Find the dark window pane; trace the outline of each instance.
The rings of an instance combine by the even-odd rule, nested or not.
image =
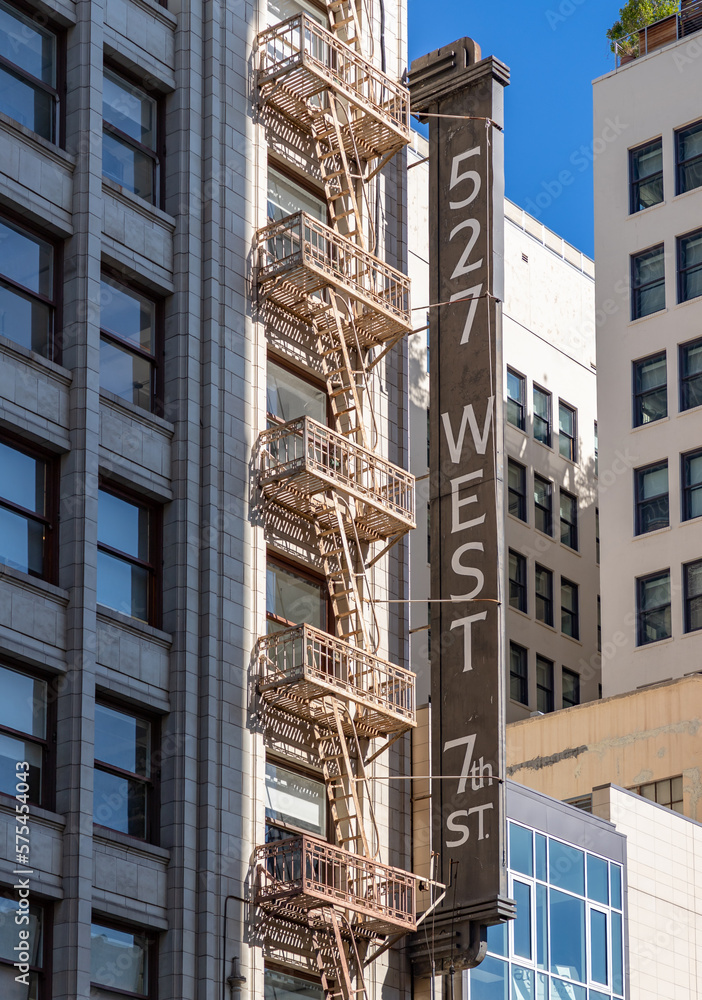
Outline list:
[[[515,879],[513,883],[513,894],[516,904],[516,918],[513,924],[513,948],[515,956],[531,960],[532,953],[531,887]]]
[[[507,374],[507,420],[512,424],[521,430],[525,430],[524,405],[524,393],[525,379],[508,369]]]
[[[660,139],[630,152],[631,196],[630,212],[634,213],[662,202],[663,198],[662,144]]]
[[[269,361],[267,368],[267,413],[285,422],[304,416],[309,416],[323,424],[327,424],[327,395],[323,389],[310,383],[279,365]]]
[[[537,702],[537,710],[543,713],[548,713],[554,711],[553,672],[553,662],[537,655],[536,662]]]
[[[584,901],[565,894],[555,889],[550,889],[550,927],[551,949],[551,969],[580,982],[585,980],[586,973],[585,960],[586,929],[585,924],[585,905]]]
[[[98,551],[97,566],[97,599],[98,603],[145,622],[149,620],[149,573],[146,568],[134,565],[127,561],[102,551]]]
[[[35,21],[4,3],[0,3],[0,55],[16,66],[51,87],[56,86],[56,40],[54,35],[40,26]]]
[[[548,969],[548,919],[547,886],[538,884],[536,886],[536,955],[537,967],[540,969]],[[537,877],[538,875],[538,862],[537,864]]]
[[[611,900],[611,905],[617,909],[622,909],[622,874],[621,867],[613,863],[610,863]]]
[[[562,578],[561,587],[561,631],[565,634],[573,638],[579,638],[578,605],[578,589],[576,585]]]
[[[107,277],[103,277],[101,284],[101,328],[105,331],[111,333],[130,344],[152,354],[154,353],[155,315],[156,307],[154,302],[143,295]]]
[[[527,650],[520,646],[514,643],[510,643],[510,698],[523,704],[528,704],[528,673]]]
[[[0,221],[0,273],[30,290],[51,299],[53,292],[53,249],[50,244],[29,234],[7,221]]]
[[[138,196],[150,202],[154,202],[154,160],[146,153],[137,149],[110,133],[106,132],[103,135],[103,150],[102,169],[103,175]]]
[[[535,858],[536,878],[546,882],[547,879],[547,839],[544,835],[536,833],[535,838]]]
[[[49,355],[53,328],[53,311],[51,307],[27,294],[11,287],[0,279],[0,335],[29,350],[33,350],[45,357]]]
[[[501,924],[487,926],[487,946],[488,952],[504,957],[508,957],[508,926],[505,922]]]
[[[94,771],[93,821],[98,824],[141,839],[146,839],[146,810],[147,788],[144,783],[120,775],[112,774],[96,767]]]
[[[100,351],[100,383],[101,387],[123,399],[147,410],[151,410],[152,390],[152,366],[148,360],[121,347],[113,341],[101,338]]]
[[[667,638],[671,635],[670,575],[668,571],[664,573],[638,580],[639,616],[639,644],[645,644]]]
[[[632,319],[641,318],[665,307],[665,273],[664,250],[662,245],[632,258]]]
[[[274,564],[269,564],[267,568],[267,583],[266,606],[268,614],[294,624],[307,623],[321,629],[326,629],[326,605],[322,586]]]
[[[587,892],[588,898],[597,902],[604,904],[609,904],[608,871],[608,865],[607,861],[589,854],[587,856]]]
[[[46,710],[47,686],[45,681],[37,679],[5,666],[0,666],[0,725],[43,739],[46,735]]]
[[[150,775],[150,724],[142,719],[98,703],[95,708],[95,745],[94,752],[96,760],[145,777]]]
[[[98,508],[98,542],[109,546],[137,559],[148,562],[149,554],[149,510],[131,502],[100,489]]]
[[[93,923],[91,930],[91,979],[93,983],[132,993],[148,994],[148,954],[146,934],[117,930]]]
[[[533,876],[533,835],[531,830],[514,823],[509,823],[510,855],[509,866],[512,870],[528,876]]]
[[[154,148],[155,140],[156,102],[141,91],[109,72],[105,72],[103,82],[103,118],[126,135],[147,147]]]
[[[702,340],[698,340],[688,344],[680,346],[680,373],[681,377],[680,394],[680,407],[682,411],[702,404]]]
[[[508,509],[510,514],[522,520],[526,521],[526,473],[525,468],[512,460],[508,460]]]
[[[27,79],[0,65],[0,110],[17,122],[51,142],[55,141],[55,100],[54,95],[33,84]]]
[[[684,566],[685,582],[685,632],[697,631],[702,628],[702,560]]]
[[[564,708],[572,707],[580,704],[580,679],[579,675],[569,670],[563,669],[562,676],[562,696]]]
[[[564,457],[572,461],[576,459],[575,433],[576,429],[575,411],[563,403],[559,403],[559,453]]]
[[[578,498],[561,489],[559,500],[560,504],[560,535],[562,543],[576,550],[578,547],[578,532],[577,528],[578,506]]]
[[[593,981],[604,985],[608,985],[608,948],[607,917],[605,913],[593,909],[590,913],[591,931],[590,949],[591,953],[591,977]]]
[[[551,445],[551,395],[536,387],[534,387],[533,392],[534,428],[534,438],[547,446]]]
[[[534,481],[535,525],[537,529],[550,536],[552,533],[552,483],[535,474]]]
[[[44,576],[44,554],[46,534],[44,525],[0,506],[0,563],[25,573],[39,577]]]
[[[667,462],[636,470],[636,490],[637,514],[636,533],[641,534],[656,530],[669,525],[669,509],[668,476]]]
[[[274,969],[266,968],[264,972],[264,1000],[323,1000],[323,992],[321,984],[308,981],[300,978]]]
[[[18,900],[0,896],[0,958],[15,963],[17,954],[14,950],[18,943],[17,931],[20,926],[28,932],[27,944],[29,953],[29,966],[41,968],[43,964],[43,912],[41,907],[30,903],[28,917],[28,923],[17,925],[16,918],[20,913]],[[10,993],[9,997],[21,997],[25,1000],[34,1000],[36,994],[26,990]],[[3,992],[2,996],[4,1000],[9,994]],[[15,986],[14,982],[15,968],[12,982]]]
[[[471,1000],[508,1000],[509,992],[509,965],[495,958],[488,957],[476,968],[472,969],[470,973],[471,994]]]
[[[585,855],[581,850],[555,840],[549,840],[549,861],[550,883],[558,887],[581,895],[585,895]]]
[[[28,795],[31,802],[41,804],[42,798],[41,792],[42,786],[43,751],[41,746],[35,743],[11,736],[5,733],[0,732],[0,791],[4,792],[14,798],[17,791],[17,776],[16,765],[18,761],[26,761],[29,765],[27,783],[29,787]]]
[[[634,381],[635,393],[634,422],[635,426],[643,425],[667,416],[667,374],[666,355],[664,353],[634,363]]]
[[[617,995],[623,995],[623,941],[622,918],[621,914],[616,913],[612,913],[612,988]]]
[[[510,550],[509,553],[509,602],[510,606],[522,611],[526,612],[527,608],[526,579],[526,559],[520,554]]]
[[[685,301],[702,295],[702,230],[679,239],[679,262],[680,274],[679,295],[680,301]]]
[[[546,624],[553,625],[553,579],[551,571],[537,565],[535,568],[535,608],[537,620],[545,622]]]

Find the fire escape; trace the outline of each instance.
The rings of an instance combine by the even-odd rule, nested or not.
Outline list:
[[[375,256],[377,239],[370,222],[368,184],[409,140],[409,98],[406,89],[380,72],[364,53],[364,40],[371,40],[353,0],[327,0],[329,30],[303,12],[261,33],[256,41],[258,104],[301,132],[313,149],[327,198],[329,226],[300,211],[257,232],[259,303],[303,328],[324,376],[333,419],[331,428],[305,416],[263,432],[259,440],[258,482],[265,504],[280,507],[312,524],[326,578],[336,635],[303,624],[259,639],[259,696],[264,702],[309,731],[324,778],[335,843],[301,835],[257,848],[255,903],[259,912],[307,927],[326,999],[367,1000],[362,959],[369,941],[393,938],[416,928],[416,877],[380,861],[380,841],[366,767],[393,741],[415,725],[414,675],[376,655],[380,644],[369,568],[414,525],[414,478],[375,453],[380,440],[371,391],[372,370],[398,340],[410,332],[409,278]],[[385,742],[371,755],[369,743],[376,738]]]

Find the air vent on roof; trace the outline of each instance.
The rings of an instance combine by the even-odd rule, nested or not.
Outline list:
[[[522,256],[522,260],[526,263],[530,262],[529,261],[529,259],[528,255],[523,253]]]

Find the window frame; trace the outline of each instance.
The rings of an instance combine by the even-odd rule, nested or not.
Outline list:
[[[29,972],[37,973],[37,1000],[51,1000],[51,990],[53,966],[53,934],[54,914],[52,901],[34,895],[30,900],[30,905],[38,906],[42,912],[42,967],[30,966]],[[16,891],[4,886],[0,893],[6,898],[16,901]],[[16,966],[12,963],[0,958],[0,964],[8,968],[12,968],[16,970]]]
[[[150,728],[150,776],[147,778],[141,775],[107,763],[94,756],[93,761],[93,769],[140,783],[146,787],[145,837],[139,837],[96,822],[93,818],[93,825],[99,829],[120,834],[138,842],[150,844],[158,846],[160,827],[160,770],[158,765],[161,744],[160,719],[150,714],[121,703],[108,695],[103,696],[98,690],[95,700],[96,705],[116,711],[147,723]]]
[[[635,513],[634,533],[636,538],[670,526],[670,485],[668,460],[664,459],[639,468],[634,468],[634,491]],[[667,499],[668,507],[667,524],[644,530],[642,514],[644,505],[659,501],[664,495]],[[644,474],[665,469],[668,479],[667,491],[648,498],[641,498],[641,487]]]
[[[699,273],[702,277],[702,260],[696,264],[683,267],[683,252],[684,242],[689,239],[698,238],[702,245],[702,227],[676,237],[676,260],[677,282],[677,298],[678,304],[699,299],[702,295],[702,291],[695,295],[684,295],[684,288],[687,276],[690,272]]]
[[[321,588],[322,596],[326,609],[326,631],[330,634],[334,635],[334,625],[333,610],[327,581],[323,574],[319,573],[288,558],[278,552],[268,548],[266,554],[266,570],[271,563],[289,574],[297,576]],[[296,623],[275,615],[266,608],[265,619],[285,629],[297,627],[300,623]]]
[[[52,298],[48,298],[41,293],[33,291],[8,276],[0,269],[0,282],[9,286],[19,294],[40,302],[51,310],[52,323],[49,338],[49,347],[46,355],[29,348],[31,353],[60,365],[62,352],[63,286],[63,244],[18,214],[3,206],[0,210],[0,221],[27,233],[30,238],[38,239],[51,246],[53,255]],[[18,342],[6,337],[9,343],[22,350],[29,350]]]
[[[655,314],[664,311],[666,307],[665,283],[666,279],[665,254],[665,243],[660,243],[655,245],[630,256],[631,322],[635,321]],[[663,262],[663,277],[637,285],[635,280],[637,263],[660,252]],[[645,313],[641,312],[639,296],[642,291],[658,286],[663,286],[663,305],[658,309]]]
[[[680,482],[681,488],[681,521],[685,521],[694,520],[698,517],[702,517],[702,514],[694,515],[691,512],[692,505],[691,502],[693,492],[700,490],[702,494],[702,479],[697,483],[693,484],[689,482],[689,460],[697,458],[702,459],[702,447],[689,452],[682,453],[680,457],[681,459]]]
[[[145,927],[128,922],[96,910],[91,913],[91,947],[92,945],[92,927],[95,925],[120,932],[143,935],[146,939],[147,963],[147,982],[148,990],[146,994],[122,990],[91,981],[91,996],[93,987],[118,997],[127,997],[136,1000],[157,1000],[158,992],[158,971],[159,949],[158,934]]]
[[[702,338],[695,338],[695,339],[682,343],[678,345],[678,368],[679,390],[679,411],[682,412],[702,406],[702,388],[700,392],[701,401],[698,403],[685,405],[685,396],[689,395],[688,385],[698,379],[702,387],[702,372],[691,375],[687,373],[687,353],[691,348],[699,346],[702,351]]]
[[[33,520],[45,526],[46,536],[43,552],[43,561],[44,571],[41,577],[17,570],[32,579],[40,579],[53,585],[57,583],[59,541],[59,512],[58,508],[59,490],[59,462],[55,456],[43,449],[28,443],[14,433],[3,430],[0,434],[0,442],[45,464],[45,508],[50,513],[41,516],[4,498],[0,491],[0,506],[11,511],[18,516]],[[0,569],[5,565],[0,562]]]
[[[513,549],[509,547],[508,554],[509,606],[526,614],[528,613],[527,560],[525,556]],[[511,556],[516,557],[516,564],[519,578],[515,579],[510,575],[511,567]],[[518,604],[512,604],[512,591],[513,585],[517,589],[518,599]]]
[[[683,161],[680,156],[681,140],[684,134],[693,130],[697,130],[702,131],[702,120],[698,120],[683,127],[675,130],[675,155],[676,177],[676,196],[695,190],[702,185],[698,185],[689,188],[684,187],[683,180],[685,167],[692,162],[699,161],[702,165],[702,153],[698,154]]]
[[[672,637],[672,601],[670,568],[636,578],[636,609],[637,631],[637,647],[649,645],[668,640]],[[668,585],[668,602],[657,606],[652,609],[643,610],[642,597],[645,591],[645,585],[650,582],[667,577]],[[670,631],[668,635],[652,639],[645,639],[645,629],[648,614],[659,612],[668,607],[670,622]]]
[[[507,463],[507,481],[508,503],[508,513],[512,516],[524,523],[528,523],[527,498],[527,484],[526,467],[520,463],[508,456]],[[510,486],[509,477],[510,466],[520,470],[520,483],[523,487],[523,492],[518,492]],[[519,514],[514,514],[510,509],[510,498],[514,496],[518,497],[518,502]]]
[[[306,971],[293,966],[286,966],[285,964],[266,957],[264,960],[264,991],[263,995],[265,998],[265,982],[266,972],[277,973],[319,987],[321,996],[320,1000],[324,1000],[321,979]]]
[[[313,178],[307,174],[297,172],[287,160],[275,156],[269,148],[267,156],[266,169],[266,176],[268,180],[268,171],[272,169],[291,183],[297,186],[317,200],[326,205],[326,225],[331,228],[332,224],[331,213],[323,186],[316,184]],[[270,218],[266,214],[267,223],[271,225]]]
[[[563,400],[559,398],[559,452],[560,456],[571,462],[576,463],[578,458],[578,449],[577,445],[578,433],[577,409]],[[561,429],[561,410],[568,411],[572,417],[573,434],[571,435]],[[569,443],[567,446],[568,454],[565,454],[562,447],[564,441]]]
[[[600,514],[599,507],[595,507],[595,531],[596,553],[596,564],[600,566]]]
[[[553,496],[554,484],[551,480],[546,478],[535,472],[534,475],[534,525],[535,529],[551,538],[553,537]],[[546,494],[550,505],[547,507],[537,502],[537,493],[536,489],[537,481],[547,487]],[[541,512],[546,526],[548,530],[538,524],[538,512]]]
[[[579,549],[579,502],[578,497],[561,487],[559,487],[559,509],[560,543],[578,553]],[[574,518],[571,522],[563,517],[563,497],[569,501],[571,515]],[[564,525],[567,525],[567,534],[570,541],[564,540]]]
[[[561,575],[561,596],[560,600],[561,610],[561,624],[560,633],[577,641],[580,641],[580,620],[579,597],[579,588],[578,584]],[[573,595],[573,603],[574,607],[570,609],[563,604],[563,592],[564,588],[570,588]],[[563,628],[564,616],[564,612],[571,624],[572,632],[568,632]]]
[[[520,644],[510,641],[509,672],[509,696],[511,700],[528,707],[529,703],[528,676],[528,650]],[[520,666],[524,666],[524,674],[519,674],[513,671],[512,651],[518,651],[520,659]],[[523,697],[515,698],[513,692],[513,681],[519,683],[520,693]]]
[[[136,404],[131,404],[142,410],[162,417],[164,413],[164,373],[165,351],[165,304],[164,299],[122,274],[114,267],[104,264],[101,268],[101,281],[104,276],[130,291],[149,299],[154,305],[154,354],[150,354],[142,348],[124,340],[118,335],[106,329],[102,324],[103,310],[100,315],[100,340],[105,339],[114,344],[126,353],[138,356],[148,362],[151,367],[151,405],[149,410]]]
[[[98,484],[98,492],[104,492],[133,505],[147,510],[151,519],[149,527],[150,562],[145,561],[98,541],[96,547],[98,552],[102,551],[129,564],[143,568],[149,572],[148,609],[147,625],[159,629],[162,623],[163,569],[163,515],[162,506],[120,486],[100,476]],[[138,623],[140,619],[105,605],[98,606],[122,614]]]
[[[642,783],[632,787],[632,791],[649,801],[653,802],[663,808],[668,808],[673,812],[677,812],[684,815],[683,809],[677,810],[673,808],[674,804],[679,802],[682,806],[684,802],[684,789],[682,789],[683,799],[674,799],[672,786],[673,782],[678,780],[682,783],[683,777],[681,773],[680,775],[674,775],[668,778],[664,778]],[[670,782],[670,805],[658,801],[658,794],[659,786],[665,782]],[[654,792],[654,797],[650,798],[644,795],[642,790],[645,788],[653,788]]]
[[[667,379],[668,374],[667,357],[667,351],[663,350],[651,355],[632,361],[632,424],[635,428],[649,425],[668,416],[668,402]],[[641,380],[642,366],[647,362],[659,361],[664,360],[665,378],[663,382],[652,388],[645,390],[641,388]],[[644,420],[644,403],[647,398],[662,391],[665,393],[665,413],[653,419]]]
[[[535,617],[537,621],[552,628],[554,627],[554,591],[553,584],[554,574],[552,570],[538,563],[535,563],[534,570],[534,593]],[[547,574],[546,578],[549,582],[549,596],[544,596],[539,592],[538,583],[538,576],[539,572]],[[543,604],[548,613],[548,617],[540,617],[539,612],[539,601]]]
[[[140,92],[156,104],[154,115],[156,133],[154,147],[150,148],[105,120],[102,108],[102,135],[106,131],[123,144],[149,157],[152,161],[152,178],[154,196],[151,201],[129,190],[130,195],[163,211],[165,207],[165,172],[166,150],[165,146],[166,120],[163,94],[153,89],[144,87],[143,82],[139,82],[127,71],[106,58],[103,63],[103,77],[107,72],[129,87]],[[118,184],[103,173],[101,179]]]
[[[33,130],[28,130],[41,139],[61,149],[65,149],[66,131],[66,33],[52,18],[45,18],[45,22],[38,26],[54,35],[55,43],[56,63],[55,67],[56,79],[56,88],[52,87],[0,55],[0,65],[28,82],[31,86],[35,86],[54,97],[54,138],[49,140]],[[10,0],[4,0],[6,6],[27,17],[36,17],[37,11],[28,5]]]
[[[532,390],[533,424],[532,430],[534,439],[539,443],[548,448],[552,448],[553,444],[553,416],[552,393],[544,389],[536,383],[533,383]],[[537,393],[541,394],[547,401],[548,416],[545,418],[536,413],[535,399]],[[546,424],[546,440],[542,440],[536,433],[537,420]]]
[[[536,655],[536,678],[537,700],[537,710],[543,714],[549,714],[555,711],[555,668],[554,661],[538,653]],[[550,686],[545,686],[539,683],[539,667],[547,664],[550,676]],[[542,709],[539,703],[539,695],[545,693],[547,697],[547,703],[550,707]]]
[[[526,432],[526,386],[527,382],[526,377],[518,372],[510,366],[507,366],[507,374],[506,383],[507,395],[506,399],[507,405],[507,423],[519,430]],[[519,400],[515,400],[509,393],[509,375],[518,380],[520,391],[520,396]],[[519,416],[519,422],[517,423],[509,419],[509,407],[510,403],[514,404],[518,408]]]
[[[328,843],[332,843],[334,838],[333,820],[322,773],[297,761],[275,753],[267,752],[265,757],[264,774],[264,784],[265,782],[265,768],[268,764],[304,778],[318,783],[322,786],[325,818],[325,836],[321,838],[315,833],[284,821],[272,821],[264,816],[264,828],[271,827],[289,832],[291,836],[302,836],[323,839]]]
[[[581,676],[577,672],[565,667],[562,667],[562,682],[561,687],[562,699],[562,707],[565,708],[575,707],[581,704]],[[576,700],[571,702],[566,703],[565,690],[565,686],[563,683],[563,679],[567,676],[574,679],[574,688],[576,692]]]
[[[52,697],[53,685],[57,678],[3,653],[0,657],[0,666],[35,680],[43,681],[47,686],[47,696],[45,709],[46,717],[46,736],[42,739],[0,724],[0,733],[25,742],[30,742],[41,747],[42,759],[41,801],[37,803],[29,803],[49,811],[55,811],[56,728],[56,698]],[[6,793],[0,792],[0,796]]]
[[[702,558],[684,563],[682,567],[683,587],[683,630],[685,635],[694,632],[702,630],[702,625],[696,628],[691,628],[691,605],[693,601],[697,599],[702,600],[702,589],[698,595],[690,595],[689,575],[688,571],[694,567],[702,568]]]
[[[270,363],[279,367],[295,377],[325,394],[326,400],[327,425],[330,430],[335,430],[333,410],[325,381],[314,373],[296,365],[288,358],[280,355],[268,348],[266,355],[266,367]],[[287,423],[266,409],[266,420],[268,424],[274,424],[281,427]],[[429,411],[427,411],[427,418],[429,423]]]
[[[663,160],[663,142],[662,136],[629,149],[629,215],[634,215],[640,212],[664,203],[665,195]],[[660,171],[638,180],[634,178],[634,163],[636,155],[656,146],[660,147],[661,157],[661,167]],[[662,196],[660,201],[645,207],[635,207],[641,199],[636,197],[643,182],[648,184],[660,178],[662,189]]]

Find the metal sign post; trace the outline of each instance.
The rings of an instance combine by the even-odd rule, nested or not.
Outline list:
[[[411,110],[430,125],[429,207],[431,303],[430,325],[431,375],[431,626],[432,756],[434,775],[459,775],[458,779],[432,781],[434,850],[439,854],[439,880],[449,885],[442,905],[428,922],[426,938],[418,936],[411,953],[417,975],[449,973],[476,965],[485,956],[484,927],[514,916],[514,904],[507,896],[504,746],[505,730],[504,610],[503,411],[501,318],[504,224],[503,96],[510,70],[494,57],[481,60],[479,46],[466,37],[412,63],[410,75]]]

